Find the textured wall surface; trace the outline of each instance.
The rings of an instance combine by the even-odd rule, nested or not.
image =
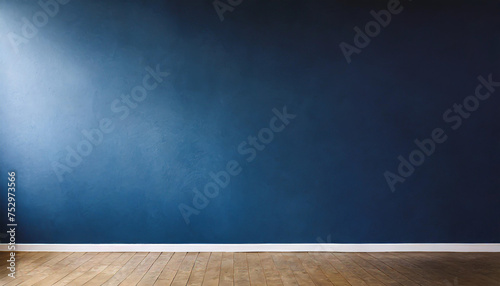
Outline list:
[[[375,18],[369,12],[388,8],[388,1],[247,1],[202,1],[42,1],[42,6],[34,1],[0,1],[0,207],[2,222],[0,229],[5,234],[7,171],[16,171],[17,242],[32,243],[230,243],[393,242],[500,242],[500,118],[500,37],[500,1],[443,1],[436,3],[401,0],[398,13],[374,37],[358,36],[355,27],[362,29]],[[339,45],[344,42],[355,50],[347,61]],[[424,142],[420,152],[414,139]],[[453,105],[466,105],[471,111]]]

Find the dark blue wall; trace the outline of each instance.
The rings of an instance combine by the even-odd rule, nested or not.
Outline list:
[[[23,36],[23,16],[30,20],[42,8],[34,1],[1,1],[0,6],[0,132],[1,218],[6,219],[7,171],[16,171],[17,242],[32,243],[203,243],[420,242],[500,242],[500,120],[500,87],[458,126],[456,117],[443,118],[443,113],[474,93],[480,76],[500,81],[500,2],[444,1],[433,4],[423,1],[401,1],[402,11],[348,63],[338,45],[343,42],[354,46],[355,26],[362,27],[373,19],[369,10],[386,9],[387,1],[244,1],[220,19],[211,1],[72,1],[63,5],[34,36],[22,42],[12,34]],[[397,182],[393,193],[383,175],[387,171],[398,177],[398,155],[407,158],[416,147],[414,140],[430,138],[435,128],[441,128],[447,139],[402,182]],[[243,142],[263,131],[284,107],[295,116],[262,150],[251,151]],[[143,78],[156,68],[169,73],[132,109],[119,98],[143,83]],[[101,123],[108,130],[101,138],[96,135],[89,155],[69,166],[65,158],[85,137],[81,131],[98,128]],[[198,194],[213,180],[210,175],[227,169],[228,161],[235,176],[211,198]],[[279,119],[273,122],[275,130],[282,126]],[[155,85],[154,78],[147,77],[146,84]]]

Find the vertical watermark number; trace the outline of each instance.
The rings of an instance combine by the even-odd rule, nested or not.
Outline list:
[[[8,193],[7,191],[8,199],[7,214],[8,220],[7,227],[8,229],[7,234],[9,238],[8,250],[11,251],[9,257],[7,261],[8,265],[7,267],[10,272],[8,276],[15,278],[16,263],[15,254],[15,246],[16,248],[15,241],[16,241],[15,236],[17,224],[15,214],[15,190],[16,192],[15,183],[15,172],[8,172]]]

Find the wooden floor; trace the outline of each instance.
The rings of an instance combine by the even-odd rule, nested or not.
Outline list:
[[[435,285],[456,286],[461,285],[500,285],[500,253],[328,253],[324,252],[320,253],[67,253],[21,252],[16,254],[16,279],[7,276],[8,272],[5,266],[0,269],[0,285],[233,285],[425,285]],[[2,266],[6,263],[7,253],[1,252]]]

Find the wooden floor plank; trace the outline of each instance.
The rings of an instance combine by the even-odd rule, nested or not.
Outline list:
[[[313,281],[315,285],[324,286],[330,286],[334,285],[332,283],[324,273],[317,262],[317,261],[311,258],[308,253],[297,253],[296,255],[299,259],[301,261],[302,265]]]
[[[221,269],[219,281],[219,285],[223,286],[227,286],[235,284],[234,283],[234,274],[233,253],[223,253],[222,256]]]
[[[14,252],[15,263],[16,265],[16,272],[20,271],[24,266],[24,265],[30,263],[32,260],[31,256],[32,257],[36,255],[38,253],[32,252]],[[7,267],[3,267],[5,261],[5,266],[9,266],[10,263],[7,263],[7,260],[11,258],[10,254],[11,253],[7,251],[3,251],[1,252],[0,253],[0,258],[2,262],[0,269],[0,279],[9,274],[11,272],[10,271]]]
[[[26,255],[22,256],[18,261],[16,258],[16,269],[15,278],[9,277],[7,274],[11,272],[5,267],[5,271],[2,277],[0,277],[0,285],[5,285],[15,280],[19,281],[17,278],[21,277],[26,274],[32,269],[38,265],[37,261],[48,255],[53,255],[49,253],[31,253],[31,255]],[[3,261],[7,264],[6,259],[8,259],[6,255]],[[45,257],[42,261],[46,261]],[[4,264],[2,261],[2,269]],[[6,251],[1,253],[7,253]]]
[[[339,259],[332,253],[320,253],[321,256],[327,261],[336,269],[337,269],[340,274],[348,281],[348,283],[354,286],[367,286],[368,284],[356,273],[356,269],[352,269],[350,268]]]
[[[210,255],[210,253],[208,252],[201,252],[203,253],[199,253],[192,271],[190,276],[188,280],[188,284],[186,285],[198,286],[202,285],[204,277],[205,272],[207,267]]]
[[[175,253],[169,252],[163,252],[165,253],[161,253],[157,260],[155,261],[151,267],[145,274],[141,280],[138,284],[138,286],[144,286],[153,285],[156,281],[164,268],[173,255]]]
[[[67,285],[75,286],[82,285],[142,285],[265,285],[278,286],[297,285],[334,285],[351,286],[362,285],[407,286],[430,285],[443,286],[482,285],[500,285],[500,253],[332,253],[328,252],[292,253],[130,253],[80,253],[22,252],[17,257],[16,264],[19,268],[15,279],[8,277],[8,271],[1,272],[0,285],[34,285],[38,286]],[[8,259],[8,254],[0,252],[0,258]]]
[[[76,269],[81,265],[96,255],[98,253],[73,253],[63,260],[57,263],[55,266],[57,269],[55,272],[36,283],[33,285],[40,286],[51,286]]]
[[[258,253],[262,267],[264,270],[265,277],[266,279],[267,285],[272,286],[276,286],[283,285],[283,284],[279,270],[277,269],[275,265],[272,257],[270,253]]]
[[[154,253],[148,253],[147,255],[144,259],[128,277],[119,285],[123,286],[134,286],[138,284],[151,267],[156,260],[157,260],[161,253],[157,252],[156,253],[152,252]]]
[[[296,253],[282,253],[283,257],[290,267],[292,271],[295,278],[299,285],[314,285],[313,281],[306,270],[305,269],[296,255]]]
[[[234,281],[235,285],[250,285],[250,280],[249,273],[248,264],[245,253],[234,253],[233,257],[234,275]]]
[[[367,261],[360,257],[358,253],[352,253],[349,257],[361,268],[381,282],[385,285],[390,286],[401,286],[402,284],[393,279],[389,276],[387,275],[379,269],[374,266]]]
[[[194,266],[196,260],[199,253],[187,253],[187,254],[180,266],[178,271],[171,285],[174,286],[186,286]]]
[[[112,253],[109,255],[97,264],[81,275],[70,282],[67,284],[72,285],[83,285],[103,271],[105,269],[122,255],[122,253]]]
[[[328,258],[323,255],[319,253],[309,253],[309,254],[313,259],[317,261],[320,267],[325,274],[334,285],[345,286],[349,286],[351,285],[345,278],[336,268],[332,266],[328,260]]]
[[[414,286],[418,286],[419,284],[411,280],[407,277],[394,269],[391,267],[380,261],[368,253],[358,253],[358,255],[366,261],[373,265],[378,269],[391,278],[396,281],[403,285]]]
[[[420,273],[427,273],[442,284],[444,285],[448,285],[457,279],[463,285],[471,285],[475,284],[482,285],[500,285],[500,279],[495,279],[495,272],[484,273],[481,269],[481,265],[477,263],[474,264],[474,268],[469,267],[460,263],[463,257],[470,254],[465,254],[460,257],[452,257],[455,255],[451,255],[452,259],[449,259],[450,255],[446,253],[433,253],[431,256],[426,253],[402,253],[392,258],[402,260],[406,263],[411,264]],[[488,268],[495,267],[493,261],[488,262]]]
[[[88,286],[93,285],[101,285],[113,277],[134,255],[134,253],[122,253],[119,257],[118,259],[117,259],[98,274],[90,280],[84,284]]]
[[[429,267],[425,267],[423,268],[419,267],[414,259],[406,259],[405,254],[399,253],[395,256],[391,253],[383,253],[387,260],[386,260],[405,268],[412,272],[421,277],[419,281],[420,284],[425,283],[432,283],[436,285],[447,286],[446,280],[453,280],[453,276]],[[414,281],[418,282],[417,280]]]
[[[275,265],[277,270],[279,271],[281,279],[284,285],[299,285],[294,275],[292,270],[281,253],[272,253],[271,256]]]
[[[249,272],[250,280],[250,284],[253,285],[267,285],[266,278],[264,273],[264,269],[262,267],[258,253],[247,253],[247,259]]]
[[[73,280],[81,275],[93,267],[105,258],[111,254],[109,253],[94,253],[95,255],[91,258],[73,270],[61,279],[52,285],[58,286],[62,286],[67,285]]]
[[[187,253],[185,252],[175,252],[164,268],[160,274],[154,285],[170,285],[174,278],[177,272],[179,267]]]
[[[9,283],[5,285],[15,285],[30,286],[39,281],[50,275],[50,273],[53,273],[55,269],[52,267],[56,264],[70,255],[72,253],[54,253],[51,259],[47,260],[47,261],[26,274],[22,275],[18,281],[14,283]]]
[[[405,263],[404,259],[393,259],[390,253],[370,253],[371,256],[374,257],[383,263],[394,269],[407,277],[411,280],[421,285],[432,285],[443,286],[443,282],[442,279],[437,278],[427,272],[421,272],[416,269],[407,263]]]
[[[16,268],[16,276],[15,280],[10,277],[6,276],[0,279],[0,285],[6,285],[14,280],[20,281],[19,283],[27,279],[22,277],[26,276],[30,271],[31,271],[42,264],[51,259],[56,253],[50,252],[41,252],[36,254],[29,260],[23,260],[23,264]]]
[[[117,285],[124,281],[135,269],[145,258],[147,255],[147,253],[135,253],[133,257],[128,260],[128,262],[113,275],[109,280],[102,284],[103,286]]]
[[[212,253],[209,259],[205,274],[202,285],[205,286],[213,286],[218,285],[219,281],[220,274],[220,270],[222,259],[222,253],[218,252],[213,252],[215,253]]]
[[[370,274],[364,269],[354,262],[350,257],[353,254],[349,253],[332,253],[332,255],[333,255],[339,259],[347,268],[351,269],[353,273],[362,279],[366,284],[376,286],[384,286],[384,284]]]
[[[496,269],[500,269],[500,253],[490,253],[486,256],[480,253],[465,253],[465,255],[458,257],[450,257],[449,253],[439,253],[436,257],[438,261],[446,266],[445,270],[457,276],[456,279],[467,275],[473,272],[474,277],[480,280],[484,280],[485,284],[489,283],[493,284],[494,283],[500,285],[500,271],[496,271]],[[474,267],[470,267],[472,260],[474,263]],[[467,281],[467,279],[462,278],[462,281]],[[456,275],[458,271],[460,275]],[[429,257],[430,260],[433,257]]]

